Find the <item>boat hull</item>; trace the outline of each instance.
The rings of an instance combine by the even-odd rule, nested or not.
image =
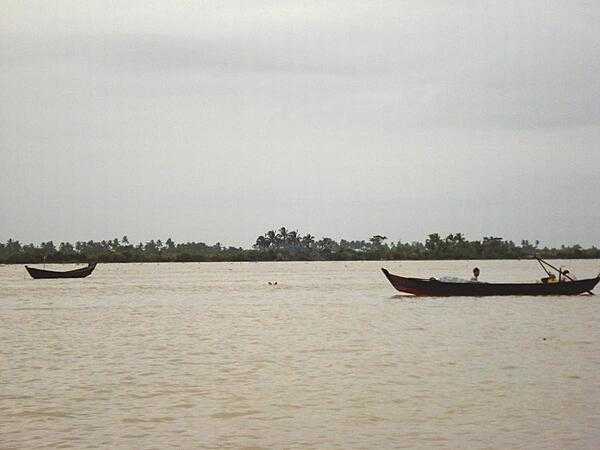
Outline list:
[[[96,264],[94,263],[86,267],[69,271],[62,271],[64,272],[46,270],[33,268],[26,266],[26,268],[31,277],[35,279],[46,279],[69,278],[84,278],[88,276],[92,273],[95,268]]]
[[[577,295],[591,291],[600,280],[600,275],[596,278],[556,283],[492,283],[476,282],[458,283],[444,282],[433,279],[428,280],[424,279],[404,277],[391,274],[386,269],[382,269],[385,276],[398,291],[412,294],[418,296],[521,296],[548,296]]]

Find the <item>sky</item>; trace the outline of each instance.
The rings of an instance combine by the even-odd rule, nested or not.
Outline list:
[[[600,3],[591,1],[327,1],[52,1],[44,2],[3,0],[0,6],[0,242],[13,238],[24,242],[94,240],[126,236],[133,242],[155,238],[251,246],[258,235],[280,226],[319,236],[362,240],[379,233],[394,241],[424,240],[427,234],[461,232],[471,239],[497,235],[514,241],[539,239],[544,244],[600,245]]]

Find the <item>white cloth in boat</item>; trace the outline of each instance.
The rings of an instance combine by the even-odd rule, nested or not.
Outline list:
[[[457,277],[449,276],[444,276],[436,279],[439,280],[437,281],[452,283],[469,283],[474,282],[469,280]]]

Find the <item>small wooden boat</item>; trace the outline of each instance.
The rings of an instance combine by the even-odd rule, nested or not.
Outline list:
[[[45,279],[68,278],[83,278],[89,276],[92,272],[96,266],[96,263],[89,263],[87,267],[85,267],[68,271],[63,271],[61,272],[34,268],[26,266],[26,268],[31,277],[35,279]]]
[[[387,269],[382,269],[385,276],[398,291],[413,294],[417,296],[528,296],[551,295],[557,296],[566,295],[578,295],[586,292],[590,293],[600,280],[600,273],[596,278],[548,283],[497,283],[475,282],[446,282],[433,279],[410,278],[391,274]]]

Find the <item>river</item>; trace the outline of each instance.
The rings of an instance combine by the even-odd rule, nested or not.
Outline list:
[[[468,277],[476,264],[481,270],[481,281],[530,281],[543,275],[533,261],[454,261],[394,262],[100,264],[89,278],[76,280],[31,280],[22,265],[0,266],[0,448],[96,448],[385,449],[389,448],[550,449],[597,449],[600,445],[600,297],[413,298],[396,293],[378,269],[383,266],[393,273],[427,277],[444,275]],[[581,278],[595,276],[600,270],[600,261],[558,261]]]

